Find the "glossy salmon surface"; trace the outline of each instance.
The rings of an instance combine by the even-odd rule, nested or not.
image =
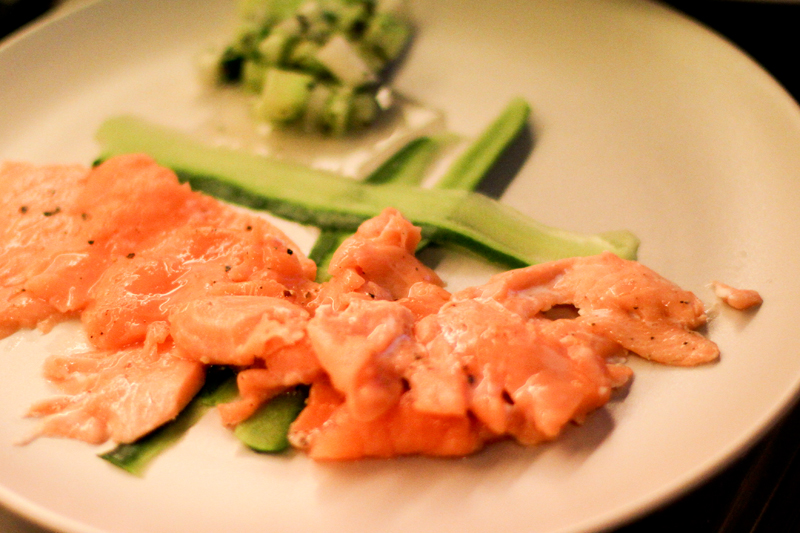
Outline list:
[[[414,256],[421,232],[392,207],[367,222],[337,250],[329,266],[330,281],[315,283],[316,268],[287,236],[261,217],[194,192],[145,155],[117,156],[94,168],[6,163],[0,169],[0,211],[6,223],[0,230],[0,333],[7,335],[21,328],[47,328],[60,319],[79,317],[93,348],[85,353],[51,356],[43,374],[61,393],[32,406],[28,415],[42,419],[35,436],[59,436],[94,442],[131,442],[175,417],[201,387],[208,365],[225,365],[237,370],[238,399],[219,407],[224,425],[234,427],[276,394],[301,384],[311,386],[307,405],[290,429],[290,442],[316,460],[342,460],[403,455],[463,456],[503,438],[530,445],[557,438],[568,424],[579,423],[609,401],[615,389],[628,385],[633,372],[623,363],[632,354],[662,364],[689,366],[714,362],[719,356],[718,346],[695,331],[708,320],[701,300],[643,265],[607,253],[591,257],[571,258],[501,273],[481,285],[450,294],[437,274]]]
[[[52,357],[46,364],[45,375],[64,395],[34,405],[29,414],[43,419],[37,434],[70,437],[97,443],[105,441],[130,442],[176,416],[202,385],[206,364],[254,364],[260,352],[273,350],[279,336],[261,316],[262,327],[248,335],[247,310],[265,301],[275,324],[294,312],[307,317],[307,311],[297,305],[314,297],[316,268],[283,233],[262,218],[225,205],[179,184],[175,174],[142,155],[119,156],[91,169],[75,166],[36,167],[25,163],[7,163],[0,170],[3,224],[0,263],[0,333],[8,334],[22,327],[46,327],[63,318],[80,317],[95,352]],[[223,325],[209,320],[208,304],[211,310],[227,309],[229,300],[248,302],[235,306],[238,314]],[[198,328],[208,329],[208,336],[199,343],[196,338]],[[226,335],[232,328],[240,330],[233,344]]]
[[[568,423],[578,422],[608,402],[614,389],[625,385],[633,373],[618,361],[631,353],[666,364],[690,366],[714,361],[720,355],[715,344],[693,331],[708,320],[700,300],[639,263],[623,260],[609,253],[587,258],[573,258],[501,273],[484,284],[444,297],[441,291],[414,291],[422,285],[437,287],[436,278],[412,279],[390,290],[385,300],[373,296],[381,293],[363,273],[384,271],[370,254],[368,269],[363,266],[360,255],[347,252],[370,247],[366,244],[345,243],[334,259],[333,278],[319,293],[325,295],[307,329],[327,380],[313,385],[309,403],[289,433],[293,443],[319,460],[334,460],[413,453],[436,455],[460,455],[493,440],[510,437],[527,446],[556,438]],[[415,313],[406,305],[412,291],[417,299],[430,299],[427,312]],[[425,272],[423,265],[411,265],[409,257],[386,254],[408,272]],[[402,223],[400,215],[389,210],[382,215],[395,234]],[[352,241],[381,239],[380,232],[357,232]],[[398,424],[426,429],[413,434],[392,430]],[[352,292],[335,295],[328,293],[334,287],[346,287]],[[397,241],[397,247],[411,253],[408,243]]]

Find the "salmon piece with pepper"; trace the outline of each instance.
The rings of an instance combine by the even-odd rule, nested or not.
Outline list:
[[[622,259],[611,253],[607,252],[596,256],[570,258],[510,271],[497,275],[485,286],[464,290],[457,298],[494,299],[521,316],[534,317],[559,306],[571,306],[577,310],[576,322],[594,332],[619,344],[626,349],[646,359],[670,365],[691,366],[712,362],[720,356],[718,346],[695,330],[707,322],[707,316],[702,301],[689,291],[684,290],[641,263]]]
[[[165,324],[154,324],[147,342],[118,351],[99,351],[50,357],[46,362],[44,375],[64,394],[35,403],[29,410],[28,416],[40,418],[40,422],[33,436],[65,437],[98,444],[111,440],[118,443],[132,442],[176,417],[199,390],[204,382],[205,368],[201,363],[184,359],[166,338]]]
[[[317,287],[311,278],[315,270],[306,266],[306,260],[289,240],[274,235],[264,229],[267,223],[250,216],[237,227],[199,226],[188,224],[163,236],[162,240],[149,247],[137,250],[134,256],[120,258],[103,272],[90,291],[91,298],[82,315],[82,320],[90,337],[97,345],[107,349],[141,341],[150,322],[166,319],[173,308],[209,295],[235,295],[268,296],[301,303],[311,297]]]
[[[81,316],[98,346],[108,349],[143,340],[147,323],[164,319],[175,298],[206,292],[283,294],[286,290],[310,299],[316,268],[282,232],[258,216],[234,209],[179,183],[173,172],[141,154],[115,157],[91,169],[78,166],[37,167],[29,164],[4,164],[2,172],[3,202],[0,208],[7,223],[0,234],[0,290],[5,297],[0,308],[0,329],[7,334],[21,327],[30,327],[52,315]]]
[[[632,353],[662,363],[688,366],[710,362],[719,357],[717,346],[693,331],[707,320],[700,300],[637,262],[623,260],[610,253],[591,257],[562,260],[498,274],[484,285],[463,290],[416,316],[403,302],[416,282],[402,284],[402,289],[371,290],[366,298],[351,276],[362,273],[357,262],[333,275],[332,287],[355,286],[355,293],[323,302],[309,322],[308,332],[327,379],[312,386],[308,405],[290,431],[290,441],[316,458],[330,460],[409,453],[457,455],[494,440],[511,437],[526,446],[556,438],[568,423],[581,423],[588,414],[608,403],[614,390],[628,383],[632,370],[617,361]],[[445,446],[422,431],[412,438],[395,425],[452,427]],[[392,266],[381,267],[373,256],[371,270],[380,272]],[[345,243],[343,250],[367,247]],[[350,276],[345,284],[335,276]],[[323,286],[320,296],[331,289]],[[453,438],[464,439],[454,446]]]
[[[90,301],[89,291],[106,269],[114,262],[135,253],[149,239],[157,242],[165,232],[193,219],[221,211],[220,203],[192,192],[187,186],[179,185],[173,172],[157,165],[148,157],[132,155],[112,159],[92,169],[74,165],[37,166],[20,163],[7,163],[1,169],[3,230],[0,234],[0,285],[3,298],[0,304],[0,328],[6,335],[21,327],[31,327],[39,323],[79,314]]]
[[[7,162],[0,165],[0,212],[3,222],[0,229],[0,336],[6,336],[21,328],[31,328],[41,324],[45,330],[48,324],[68,316],[71,309],[69,305],[57,307],[57,301],[50,301],[46,294],[39,294],[25,286],[27,282],[59,260],[63,269],[76,262],[87,264],[84,258],[88,253],[88,244],[75,246],[79,240],[81,220],[62,214],[62,207],[73,203],[87,180],[88,169],[80,165],[53,165],[40,167],[29,163]]]
[[[175,174],[142,154],[115,157],[91,169],[75,166],[38,167],[26,164],[6,164],[2,171],[3,203],[0,208],[9,223],[0,235],[6,267],[0,268],[0,329],[4,334],[71,316],[79,316],[95,352],[51,357],[46,366],[46,375],[64,394],[35,405],[30,414],[43,418],[39,434],[72,437],[96,443],[108,439],[127,443],[175,416],[202,384],[209,346],[182,340],[183,347],[173,342],[171,311],[210,297],[269,297],[274,316],[290,304],[298,307],[316,296],[315,267],[287,236],[263,218],[195,192],[179,183]],[[314,368],[314,359],[304,362]]]

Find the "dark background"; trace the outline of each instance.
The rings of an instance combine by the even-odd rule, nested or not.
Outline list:
[[[661,2],[674,7],[717,32],[733,43],[759,63],[768,71],[798,100],[800,69],[800,3],[788,2],[768,2],[725,0],[674,0]]]
[[[45,12],[54,4],[54,0],[0,0],[0,39],[18,27],[32,20]]]

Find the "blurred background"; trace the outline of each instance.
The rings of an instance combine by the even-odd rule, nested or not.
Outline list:
[[[800,1],[704,0],[661,0],[718,32],[737,45],[762,65],[794,95],[796,100],[800,85],[797,79],[797,56],[800,51],[800,32],[797,27],[800,22]],[[87,0],[0,0],[0,39],[52,9],[82,2]]]

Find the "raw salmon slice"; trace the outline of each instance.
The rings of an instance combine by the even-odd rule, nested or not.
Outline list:
[[[534,317],[557,306],[569,305],[576,308],[579,316],[576,320],[598,334],[610,339],[643,358],[666,364],[688,366],[711,362],[719,357],[719,348],[694,330],[708,321],[702,301],[689,291],[684,290],[647,267],[635,261],[626,261],[608,252],[598,256],[571,258],[511,271],[497,275],[486,286],[465,290],[458,298],[493,298],[523,316]]]
[[[372,421],[354,420],[352,414],[343,404],[344,400],[341,394],[323,379],[312,386],[307,405],[292,425],[289,437],[293,446],[306,450],[311,458],[320,461],[361,459],[367,457],[387,458],[415,454],[444,457],[458,457],[468,455],[480,449],[491,436],[477,423],[467,417],[449,416],[435,416],[417,411],[405,396],[393,407]]]
[[[404,302],[416,286],[436,287],[435,278],[413,279],[389,288],[381,286],[382,275],[365,282],[364,272],[386,272],[400,264],[406,273],[423,268],[407,255],[407,241],[397,238],[381,244],[383,254],[363,257],[359,251],[372,248],[383,233],[378,221],[394,235],[408,235],[398,214],[389,211],[369,223],[369,231],[359,232],[337,252],[338,268],[319,294],[324,295],[308,325],[308,334],[327,377],[312,386],[308,405],[289,433],[292,442],[315,458],[329,460],[411,453],[457,455],[480,448],[485,442],[511,437],[526,446],[558,437],[568,423],[580,423],[591,412],[607,404],[614,389],[627,384],[633,372],[615,361],[631,352],[667,364],[692,365],[713,361],[718,355],[717,346],[693,331],[707,320],[702,304],[697,298],[642,265],[610,254],[559,261],[498,274],[483,286],[462,290],[448,299],[433,291],[422,291],[438,303],[415,315]],[[561,307],[574,312],[554,314]],[[381,256],[393,264],[380,265]],[[362,290],[371,282],[367,296]],[[335,293],[349,287],[351,292]]]
[[[75,166],[36,167],[28,164],[5,164],[0,172],[3,195],[0,210],[8,223],[0,232],[0,299],[0,333],[8,334],[21,327],[45,325],[68,316],[80,316],[95,352],[50,359],[45,374],[65,395],[36,404],[30,414],[44,417],[38,434],[101,442],[109,438],[118,442],[130,442],[175,416],[202,384],[205,364],[209,364],[209,344],[186,340],[200,328],[212,328],[208,318],[192,331],[184,319],[180,347],[173,342],[170,318],[180,322],[173,310],[199,309],[212,297],[266,298],[274,318],[289,308],[302,319],[295,329],[303,338],[306,312],[300,305],[316,297],[315,267],[288,237],[261,217],[228,206],[181,185],[174,173],[142,155],[119,156],[91,169]],[[247,361],[249,348],[240,346],[225,355],[224,364],[262,365],[265,354],[281,350],[267,346],[264,353]],[[310,376],[319,369],[313,354],[298,360],[298,369]],[[249,340],[281,337],[281,331],[263,332],[281,321],[267,322]],[[278,366],[273,373],[283,383],[293,379]],[[291,338],[284,350],[298,352]],[[221,328],[215,340],[223,342]]]
[[[163,338],[163,332],[153,334],[149,343],[119,351],[100,351],[64,356],[52,356],[45,365],[45,376],[65,394],[42,401],[31,407],[28,414],[42,419],[34,436],[66,437],[97,444],[110,440],[120,443],[132,442],[176,417],[203,385],[205,372],[202,363],[183,359],[170,343],[158,344]]]
[[[608,254],[562,260],[498,274],[483,285],[449,294],[438,275],[414,256],[421,232],[391,207],[367,222],[337,250],[329,268],[332,278],[322,286],[314,282],[316,268],[286,235],[261,218],[194,192],[146,156],[130,155],[112,159],[95,168],[6,164],[0,170],[0,212],[9,222],[0,234],[0,333],[7,334],[21,327],[46,326],[67,316],[80,316],[95,351],[49,358],[44,373],[63,394],[33,405],[29,415],[42,418],[37,435],[62,436],[94,442],[131,442],[174,417],[201,387],[207,364],[236,367],[240,398],[219,408],[225,424],[233,427],[275,394],[299,384],[311,384],[308,404],[290,430],[290,441],[317,460],[343,460],[411,454],[459,456],[475,452],[489,442],[510,438],[527,445],[557,438],[569,423],[579,423],[610,400],[613,390],[628,383],[633,373],[619,361],[631,353],[659,363],[689,366],[717,360],[718,346],[694,331],[708,320],[701,301],[645,266]]]
[[[88,170],[80,165],[38,167],[28,163],[6,162],[0,166],[0,212],[3,222],[0,229],[0,336],[6,336],[21,328],[30,328],[40,324],[44,326],[68,314],[69,306],[58,309],[46,296],[27,289],[26,282],[62,257],[61,264],[68,268],[69,262],[87,264],[88,244],[79,245],[81,221],[62,212],[68,205],[72,205],[87,180]]]
[[[757,291],[750,289],[742,289],[733,287],[719,281],[713,281],[711,284],[716,296],[721,299],[724,303],[737,310],[746,310],[760,306],[763,302],[763,299]]]
[[[449,293],[443,289],[443,282],[434,271],[420,262],[414,254],[421,237],[421,230],[411,224],[395,209],[387,208],[379,215],[361,224],[356,233],[344,241],[331,260],[328,270],[332,278],[322,285],[316,298],[311,304],[313,309],[322,304],[343,307],[352,299],[391,300],[405,300],[408,307],[421,315],[436,309],[449,299]]]
[[[230,403],[219,406],[224,425],[233,426],[249,417],[262,404],[281,392],[298,385],[310,383],[323,372],[308,339],[306,330],[309,314],[304,308],[285,299],[263,296],[234,295],[230,296],[212,296],[193,300],[172,310],[169,317],[171,335],[184,356],[205,364],[228,365],[240,368],[237,379],[240,398]]]

